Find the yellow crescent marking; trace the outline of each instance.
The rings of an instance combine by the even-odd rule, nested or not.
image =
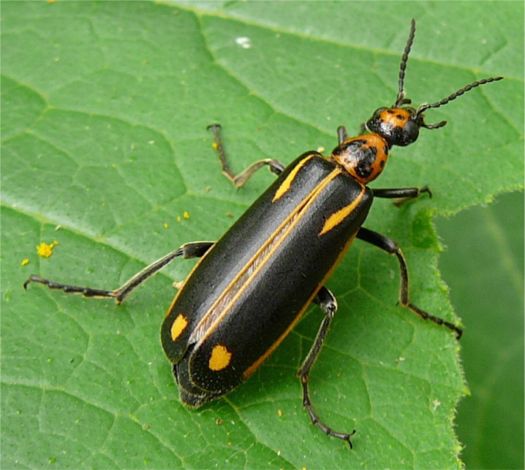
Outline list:
[[[267,240],[259,249],[238,274],[224,290],[200,321],[192,333],[190,340],[197,342],[194,349],[197,350],[203,342],[220,323],[250,283],[250,279],[254,278],[276,251],[280,244],[275,242],[275,236]],[[278,234],[282,232],[278,242],[284,240],[301,218],[296,216],[298,211],[306,211],[315,201],[319,193],[337,176],[342,173],[340,169],[336,168],[323,179],[315,189],[315,192],[309,194],[307,199],[301,202],[297,207],[281,224],[274,233]],[[217,307],[233,289],[234,295],[228,298],[228,302],[219,309]],[[247,276],[236,292],[233,288],[246,273]],[[253,266],[260,255],[265,257],[254,268]],[[214,312],[218,309],[219,315],[213,315],[209,312]]]
[[[188,325],[188,321],[186,317],[182,314],[179,314],[176,318],[171,327],[171,337],[174,342],[177,339],[187,326]]]
[[[276,192],[272,200],[272,203],[281,198],[290,188],[293,181],[300,170],[308,161],[314,157],[314,155],[310,155],[299,162],[288,175],[279,187]]]
[[[228,351],[226,347],[218,344],[213,347],[211,355],[209,361],[208,365],[211,370],[215,371],[219,371],[225,368],[229,365],[231,359],[232,353]]]
[[[365,190],[363,188],[360,193],[351,203],[335,212],[330,215],[326,220],[321,231],[319,232],[319,236],[323,235],[331,230],[338,225],[343,222],[344,219],[350,215],[359,204],[364,195]]]

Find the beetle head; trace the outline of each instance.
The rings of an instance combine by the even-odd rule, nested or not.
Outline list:
[[[432,124],[426,124],[423,114],[428,109],[440,107],[478,86],[500,80],[504,77],[493,77],[476,81],[465,86],[439,101],[431,104],[422,104],[417,109],[410,106],[411,100],[405,97],[404,80],[408,58],[415,36],[415,20],[412,18],[410,33],[401,59],[399,75],[399,89],[396,101],[392,107],[383,107],[377,109],[366,123],[365,128],[370,132],[378,134],[386,140],[390,147],[394,145],[401,146],[406,146],[416,141],[421,127],[428,129],[436,129],[445,126],[447,122],[443,121]]]

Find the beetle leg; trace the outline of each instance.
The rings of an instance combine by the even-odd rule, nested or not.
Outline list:
[[[372,189],[373,196],[381,198],[388,198],[399,199],[394,203],[399,206],[405,202],[412,199],[419,197],[422,193],[427,193],[431,199],[432,193],[427,185],[422,187],[400,188],[374,189]]]
[[[120,287],[114,290],[107,290],[63,284],[34,275],[30,276],[23,285],[25,289],[32,282],[43,284],[52,289],[59,289],[67,293],[81,294],[86,297],[103,298],[113,298],[120,304],[137,287],[177,257],[188,258],[201,257],[213,246],[214,242],[194,242],[185,244],[152,263],[134,275]]]
[[[258,170],[268,164],[270,171],[277,175],[281,174],[284,170],[285,166],[277,160],[271,159],[264,159],[255,162],[237,175],[234,174],[229,165],[224,147],[221,131],[222,128],[220,124],[213,124],[206,128],[212,131],[214,139],[213,145],[219,156],[223,173],[237,189],[238,188],[242,187],[251,177]]]
[[[399,302],[402,306],[407,308],[425,320],[429,320],[437,324],[448,328],[453,331],[459,340],[462,335],[462,329],[452,323],[441,318],[433,315],[423,310],[410,302],[409,295],[409,285],[407,264],[404,256],[401,250],[394,241],[383,235],[365,228],[361,227],[356,235],[359,239],[372,244],[388,253],[396,256],[400,265],[401,282]]]
[[[338,143],[339,145],[343,143],[347,138],[347,132],[345,127],[343,126],[339,126],[337,129]]]
[[[337,309],[337,305],[336,298],[328,289],[323,286],[319,291],[315,300],[325,314],[325,316],[321,324],[313,344],[310,349],[297,374],[301,381],[303,392],[303,404],[313,424],[319,428],[328,435],[346,441],[352,449],[351,437],[355,432],[355,430],[350,433],[337,432],[320,420],[311,403],[308,386],[309,374],[319,354],[333,318]]]

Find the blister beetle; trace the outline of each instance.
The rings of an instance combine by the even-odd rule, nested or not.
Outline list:
[[[223,172],[236,187],[242,187],[258,169],[266,166],[279,177],[219,241],[187,243],[146,267],[116,290],[106,290],[62,284],[33,275],[24,283],[37,282],[52,288],[91,297],[114,298],[119,304],[139,285],[177,257],[200,259],[173,300],[161,328],[161,339],[164,350],[173,367],[173,374],[179,386],[181,401],[189,406],[198,407],[227,393],[249,377],[286,337],[311,302],[317,303],[325,314],[311,348],[298,372],[302,386],[304,406],[312,422],[328,435],[344,440],[351,446],[353,432],[337,432],[321,420],[311,404],[308,383],[309,373],[318,356],[337,308],[336,298],[323,284],[356,237],[396,256],[400,269],[400,304],[421,317],[452,330],[459,339],[463,330],[450,322],[432,315],[410,302],[407,265],[403,254],[394,241],[363,226],[374,198],[411,199],[431,191],[426,187],[370,189],[367,185],[382,173],[392,146],[407,146],[416,141],[421,128],[436,129],[446,125],[445,121],[428,125],[423,114],[428,110],[442,106],[475,87],[502,79],[497,77],[475,81],[439,101],[414,108],[404,92],[405,69],[415,34],[415,21],[412,19],[409,36],[401,59],[397,99],[392,106],[378,108],[366,123],[362,135],[349,138],[344,126],[337,129],[338,144],[328,159],[315,151],[306,152],[286,167],[277,160],[267,159],[256,162],[236,176],[230,169],[223,146],[220,125],[210,126]]]

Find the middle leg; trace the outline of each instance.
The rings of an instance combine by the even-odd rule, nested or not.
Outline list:
[[[395,204],[399,206],[408,201],[416,198],[425,193],[432,197],[432,194],[427,185],[422,187],[398,188],[394,188],[372,189],[373,195],[374,197],[383,198],[396,199]]]
[[[185,244],[152,263],[134,275],[119,288],[112,290],[101,289],[84,286],[79,286],[61,283],[41,277],[37,275],[32,275],[27,279],[23,285],[25,290],[30,283],[37,283],[42,284],[51,289],[57,289],[69,294],[79,294],[91,298],[114,298],[118,304],[122,303],[129,294],[140,285],[176,258],[181,257],[184,259],[201,257],[213,246],[214,242],[192,242]]]

